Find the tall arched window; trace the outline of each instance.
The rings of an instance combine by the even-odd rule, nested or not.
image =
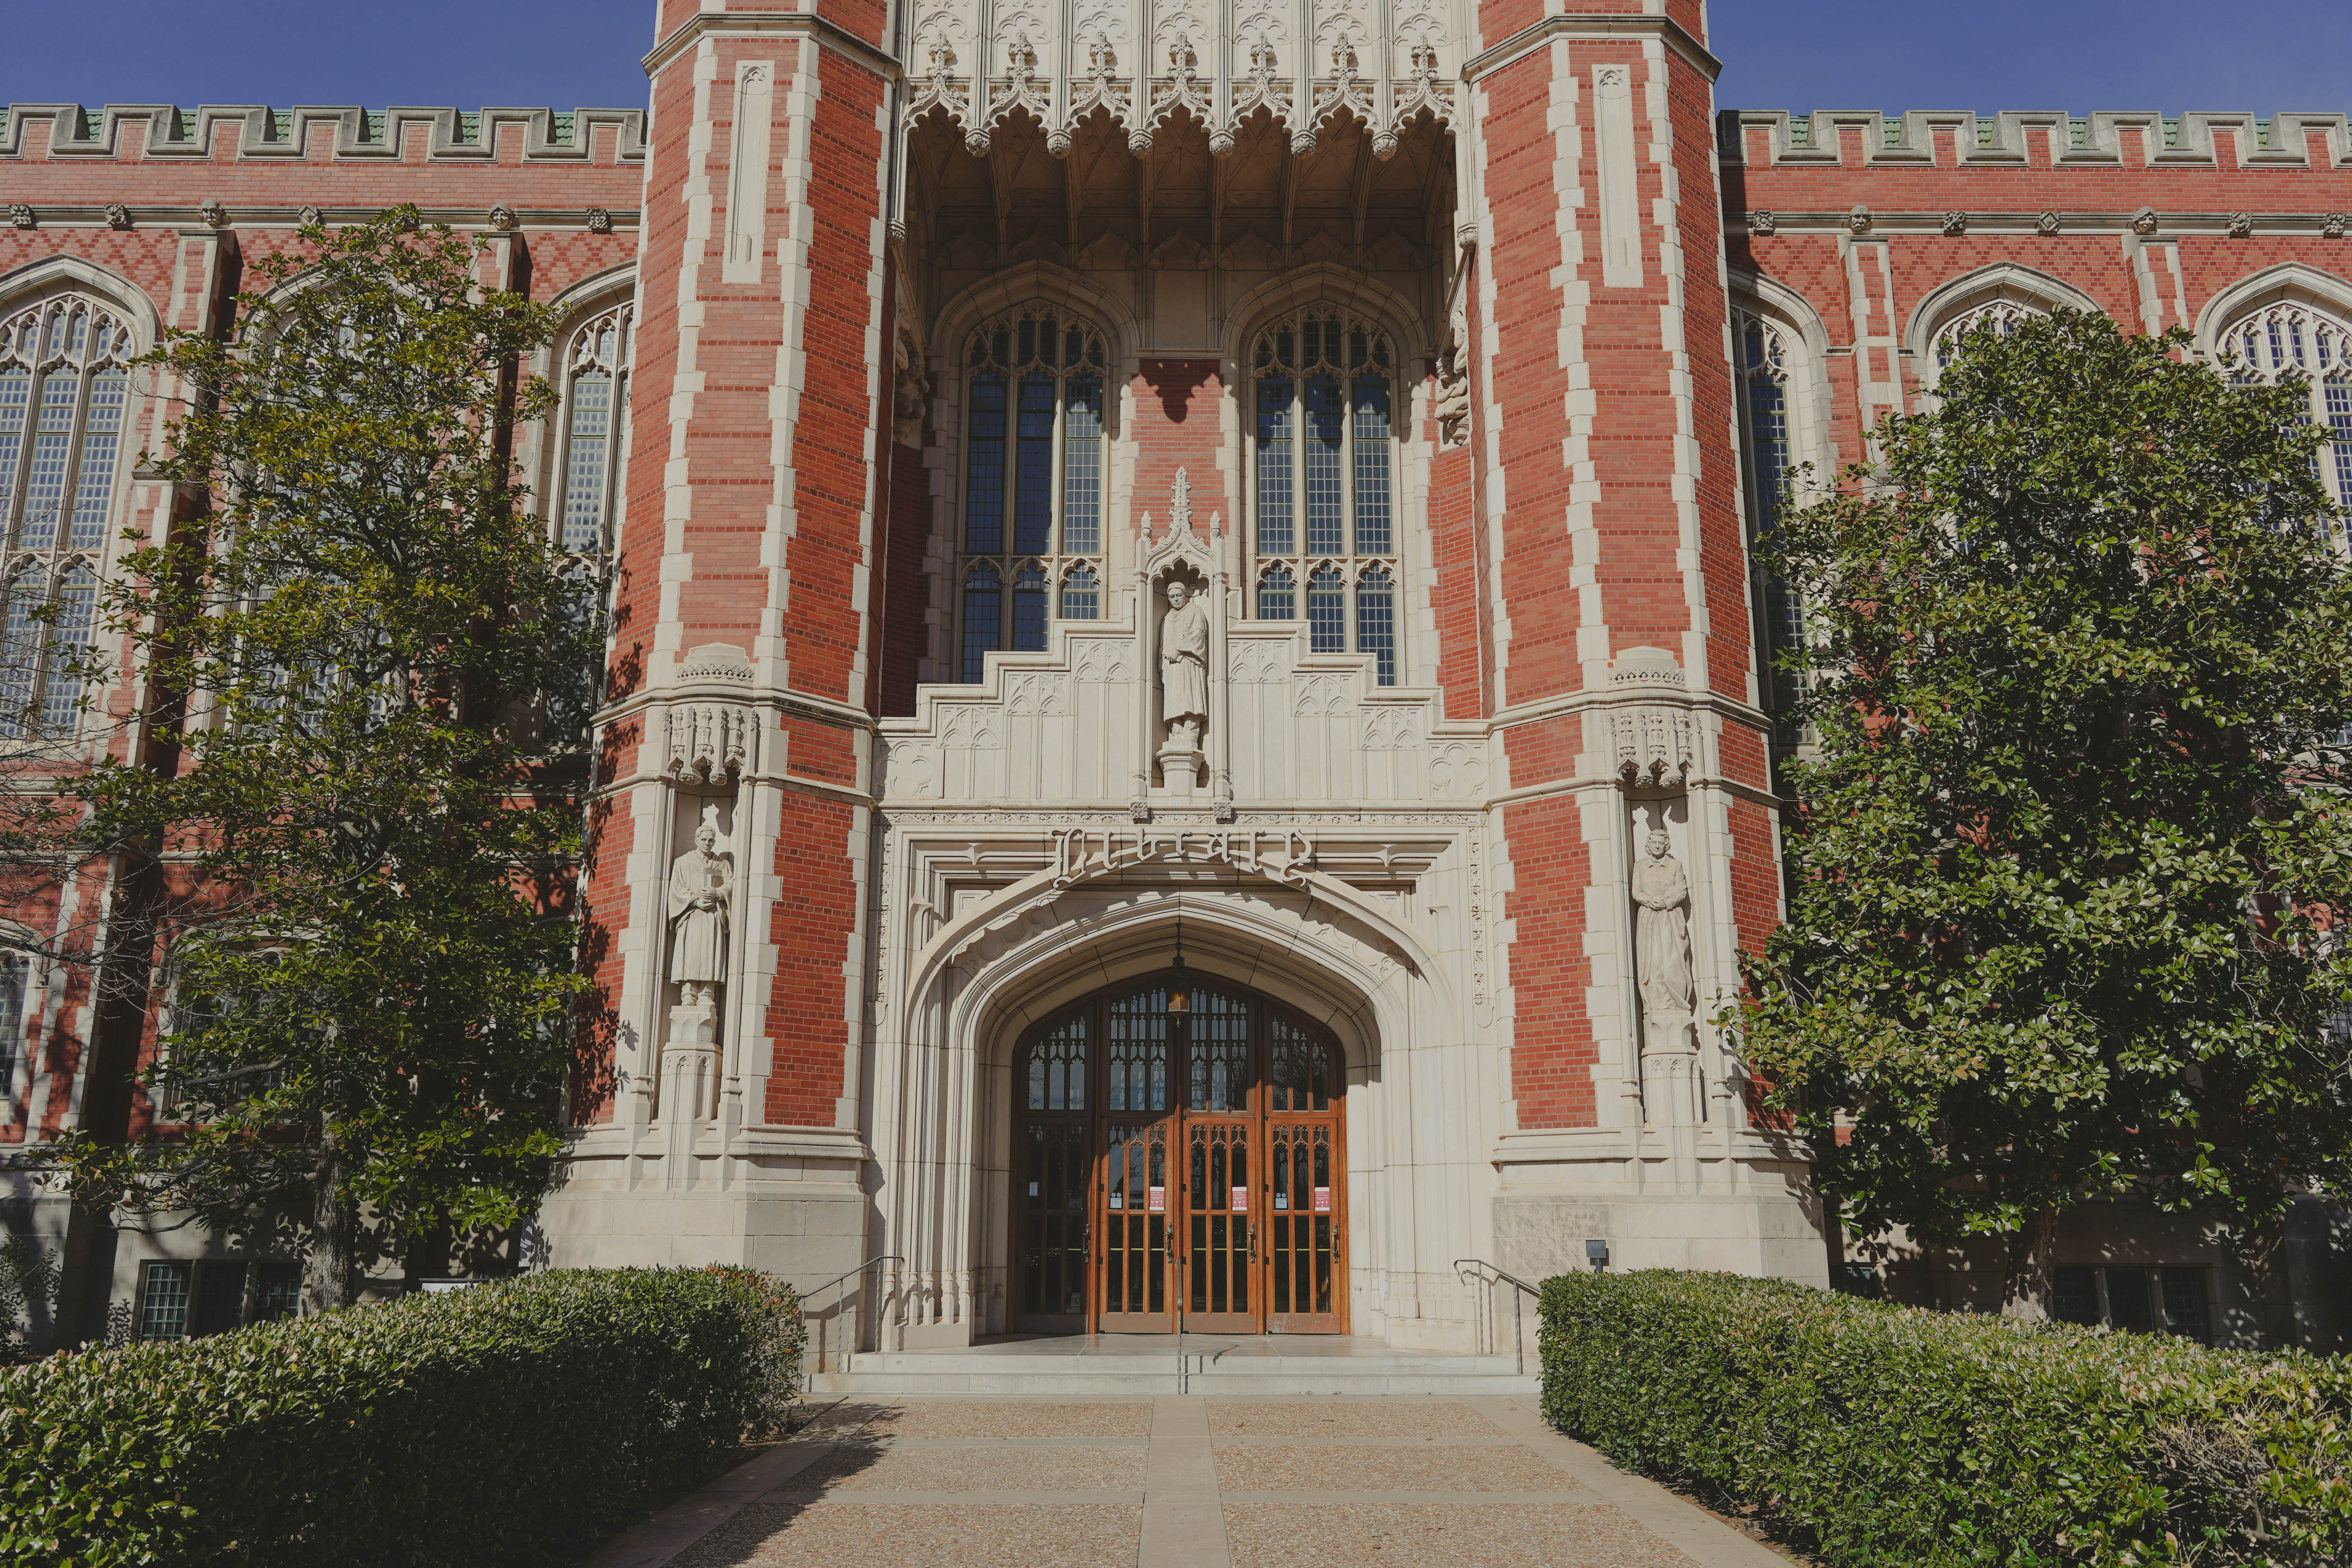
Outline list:
[[[1735,309],[1733,317],[1738,375],[1738,384],[1746,458],[1745,474],[1755,537],[1769,538],[1778,528],[1786,476],[1796,460],[1793,433],[1789,333],[1779,321],[1757,310]],[[1800,646],[1803,637],[1802,605],[1797,591],[1759,566],[1754,568],[1753,596],[1762,634],[1759,653],[1769,668],[1781,650]],[[1775,674],[1764,684],[1777,710],[1795,696],[1785,677]]]
[[[1399,579],[1392,399],[1393,355],[1388,339],[1376,326],[1332,306],[1316,305],[1286,316],[1261,331],[1253,353],[1252,414],[1255,617],[1281,620],[1306,616],[1313,651],[1372,654],[1380,685],[1395,685],[1398,667],[1396,585]]]
[[[572,611],[600,646],[604,625],[609,560],[613,550],[631,346],[631,308],[625,303],[593,315],[560,341],[556,366],[560,406],[551,528],[554,542],[566,558]],[[574,677],[545,695],[546,735],[559,744],[583,744],[601,696],[602,658],[585,658]]]
[[[566,554],[601,560],[610,550],[631,321],[626,305],[593,319],[572,334],[564,358],[563,449],[558,542]]]
[[[2273,303],[2239,321],[2221,338],[2221,349],[2231,359],[2231,373],[2241,381],[2276,384],[2300,382],[2308,395],[2310,420],[2330,433],[2331,440],[2316,458],[2321,477],[2340,506],[2352,508],[2352,327],[2344,320],[2307,304],[2293,300]]]
[[[1100,615],[1102,580],[1106,346],[1102,332],[1042,302],[1007,314],[979,328],[970,339],[960,603],[961,680],[980,680],[987,651],[1044,649],[1052,616],[1091,620]]]
[[[0,733],[69,731],[77,721],[84,685],[72,666],[92,645],[98,581],[95,563],[102,553],[114,511],[129,396],[128,362],[134,353],[131,331],[120,319],[96,303],[71,296],[51,299],[0,319],[0,531],[5,532],[5,574],[0,584]]]

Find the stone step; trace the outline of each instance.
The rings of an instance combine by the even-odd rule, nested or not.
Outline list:
[[[1034,1395],[1050,1397],[1148,1397],[1184,1393],[1228,1396],[1414,1394],[1446,1397],[1525,1395],[1538,1392],[1539,1378],[1517,1373],[1512,1357],[1400,1352],[1395,1354],[1186,1354],[1181,1373],[1173,1350],[1148,1353],[1029,1354],[956,1351],[856,1353],[845,1368],[813,1373],[810,1392],[822,1394]]]
[[[850,1372],[814,1374],[810,1392],[816,1394],[887,1395],[1036,1396],[1055,1398],[1145,1398],[1185,1393],[1196,1395],[1314,1397],[1345,1395],[1412,1395],[1436,1397],[1529,1396],[1540,1392],[1539,1379],[1531,1374],[1397,1374],[1293,1375],[1257,1373],[1192,1374],[1181,1384],[1172,1367],[1155,1373],[1090,1373],[1047,1380],[1013,1373],[992,1374],[934,1373],[880,1373]]]
[[[977,1351],[859,1352],[849,1356],[848,1371],[862,1373],[964,1373],[1051,1377],[1106,1373],[1172,1372],[1177,1352],[1171,1350],[1119,1353],[1055,1354],[1011,1354]],[[1516,1374],[1517,1368],[1513,1356],[1403,1352],[1388,1354],[1286,1354],[1278,1352],[1217,1355],[1188,1352],[1186,1356],[1193,1373],[1273,1374],[1434,1374],[1465,1375]]]

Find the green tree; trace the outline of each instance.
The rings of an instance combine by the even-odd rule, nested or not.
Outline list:
[[[110,1149],[85,1140],[65,1151],[85,1198],[237,1228],[289,1214],[307,1229],[305,1307],[317,1311],[352,1300],[361,1250],[392,1236],[512,1223],[530,1210],[551,1169],[572,998],[580,991],[563,889],[579,833],[578,770],[544,767],[548,693],[575,692],[593,647],[583,585],[565,575],[509,459],[512,427],[546,416],[552,395],[515,367],[551,335],[546,308],[479,288],[476,247],[404,210],[336,232],[306,227],[304,252],[261,261],[233,343],[174,333],[151,357],[199,393],[171,430],[163,476],[209,499],[168,538],[131,553],[105,607],[143,665],[142,717],[180,749],[170,767],[100,766],[72,784],[102,843],[135,847],[172,879],[156,920],[171,1023],[147,1082],[173,1129]]]
[[[2344,522],[2318,479],[2304,390],[2234,385],[2214,368],[2177,355],[2187,337],[2126,338],[2103,315],[2063,312],[1964,340],[1927,412],[1881,424],[1878,461],[1804,505],[1794,490],[1765,557],[1808,605],[1808,646],[1787,657],[1820,745],[1789,770],[1789,920],[1748,964],[1748,994],[1733,1017],[1746,1053],[1812,1148],[1818,1180],[1864,1235],[1900,1224],[1927,1244],[2006,1237],[2012,1303],[2041,1296],[2051,1223],[2069,1205],[2118,1194],[2269,1226],[2298,1189],[2339,1195],[2352,1169],[2352,1094],[2340,1025],[2352,991],[2342,920],[2352,905],[2352,806],[2338,786],[2352,710],[2352,585],[2336,550]]]

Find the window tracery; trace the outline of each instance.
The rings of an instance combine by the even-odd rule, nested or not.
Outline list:
[[[557,384],[561,403],[554,491],[558,503],[550,521],[553,542],[564,557],[566,579],[575,589],[567,601],[577,624],[601,645],[624,441],[633,321],[629,303],[597,311],[560,342]],[[600,695],[602,658],[584,661],[575,676],[543,695],[545,734],[560,744],[584,743]]]
[[[562,501],[557,542],[567,555],[601,561],[609,552],[631,327],[631,309],[625,305],[593,319],[572,335],[564,360],[564,441],[562,466]]]
[[[1314,305],[1283,317],[1262,330],[1254,346],[1251,404],[1254,617],[1274,620],[1306,618],[1314,652],[1354,652],[1374,656],[1379,685],[1395,685],[1398,678],[1397,584],[1400,576],[1394,483],[1393,353],[1386,334],[1375,325],[1330,305]]]
[[[1793,373],[1799,352],[1790,345],[1793,335],[1781,322],[1758,310],[1734,307],[1733,325],[1744,472],[1754,537],[1768,538],[1777,531],[1784,504],[1788,471],[1800,462],[1794,422]],[[1789,677],[1778,673],[1777,659],[1781,651],[1801,646],[1806,634],[1802,601],[1797,590],[1759,565],[1752,566],[1752,593],[1759,631],[1758,656],[1766,672],[1759,684],[1774,710],[1787,709],[1798,694]]]
[[[2008,337],[2027,319],[2044,315],[2048,312],[2011,298],[1997,298],[1961,311],[1941,325],[1934,340],[1938,367],[1948,369],[1968,335],[1981,329],[1998,337]]]
[[[2335,315],[2297,300],[2273,302],[2238,321],[2221,338],[2221,350],[2230,362],[2230,374],[2241,383],[2270,384],[2302,384],[2309,399],[2306,417],[2331,437],[2315,458],[2321,479],[2338,505],[2352,509],[2352,326]]]
[[[966,354],[967,404],[960,593],[960,679],[970,683],[982,679],[987,651],[1045,649],[1052,619],[1097,619],[1102,610],[1106,342],[1101,331],[1048,304],[1038,302],[985,323],[971,334]]]
[[[73,666],[93,646],[98,570],[114,513],[129,399],[129,363],[134,353],[131,331],[117,315],[91,300],[67,294],[0,317],[0,535],[5,537],[5,575],[0,578],[0,733],[69,732],[78,722],[85,683]]]

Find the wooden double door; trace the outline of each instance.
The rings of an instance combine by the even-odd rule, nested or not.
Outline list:
[[[1344,1060],[1330,1035],[1274,1002],[1223,982],[1201,982],[1178,972],[1099,994],[1024,1037],[1013,1058],[1013,1328],[1034,1331],[1346,1332]]]

